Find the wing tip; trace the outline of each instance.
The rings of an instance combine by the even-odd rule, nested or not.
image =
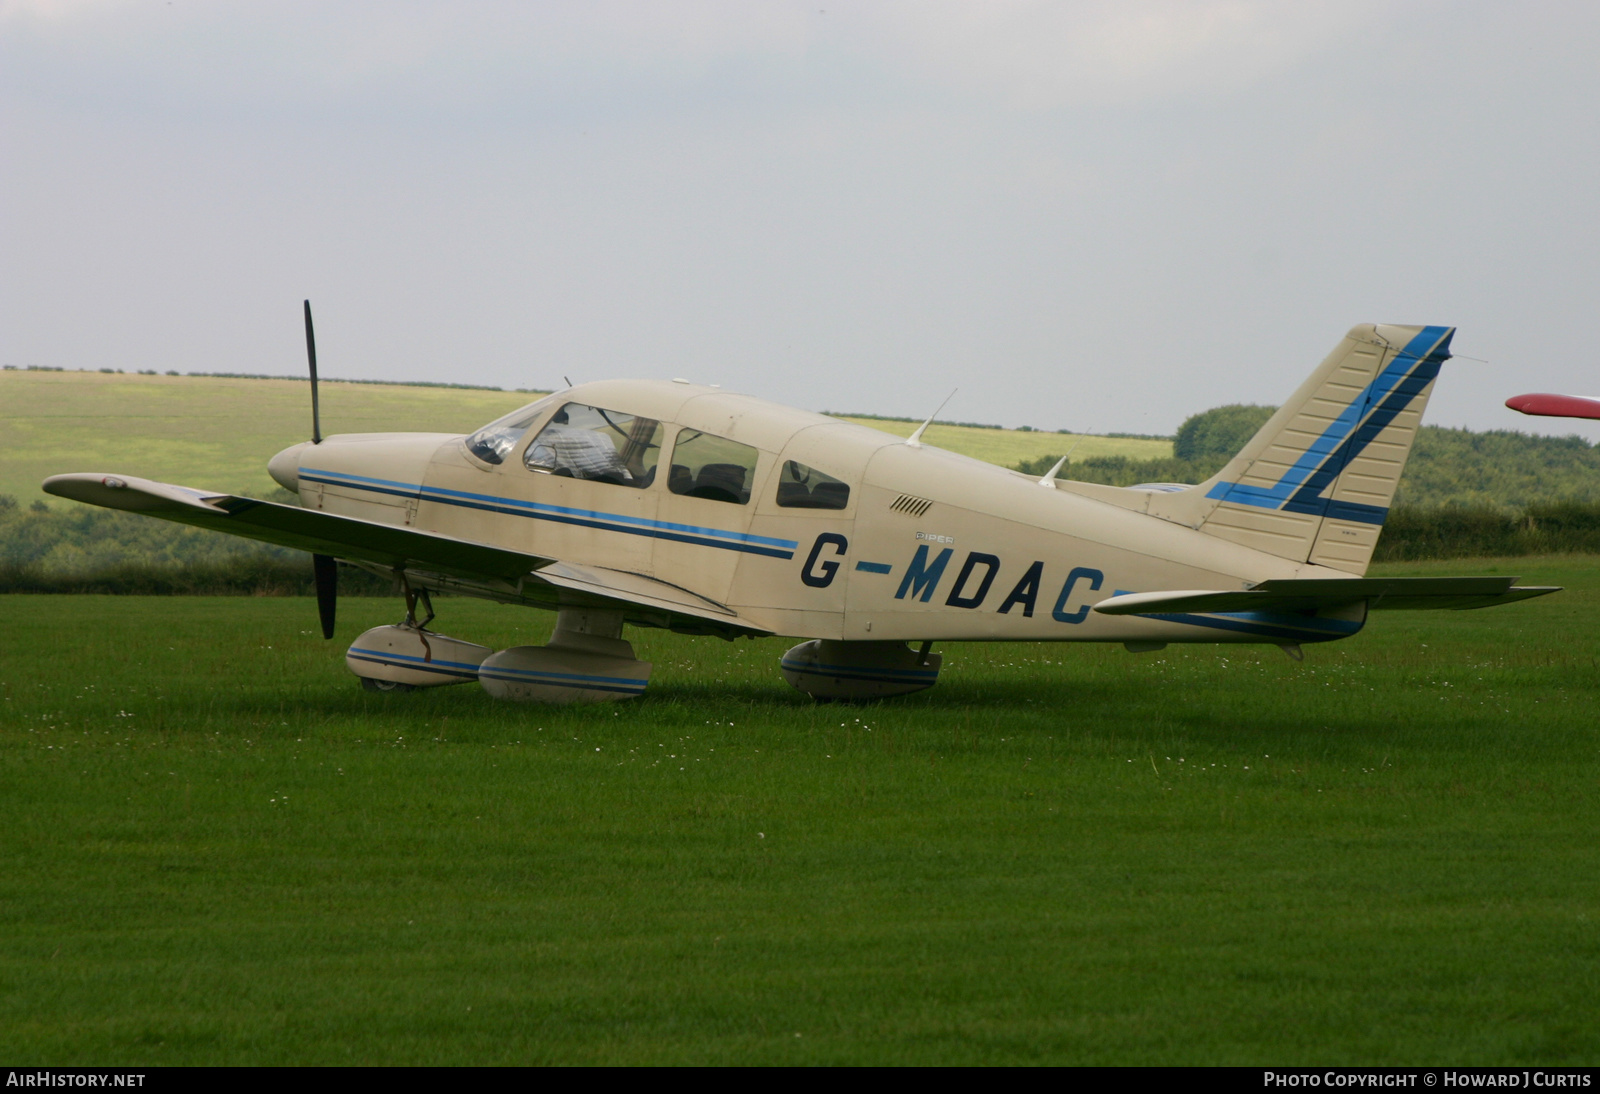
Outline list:
[[[108,508],[132,511],[147,511],[178,506],[212,509],[209,500],[229,496],[225,492],[207,491],[125,475],[96,472],[52,474],[41,483],[41,490],[51,495]]]

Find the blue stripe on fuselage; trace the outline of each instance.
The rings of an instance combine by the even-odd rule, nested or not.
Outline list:
[[[301,468],[300,477],[306,481],[348,487],[374,493],[424,500],[460,507],[712,547],[791,560],[799,542],[725,530],[547,504],[399,482],[313,468]]]

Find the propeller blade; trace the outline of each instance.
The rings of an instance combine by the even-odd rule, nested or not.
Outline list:
[[[334,633],[337,591],[337,562],[332,556],[321,554],[312,554],[314,579],[322,632],[325,639],[331,639]]]
[[[318,385],[317,362],[312,316],[309,300],[304,300],[304,314],[307,350],[309,363],[313,420],[313,443],[320,444],[321,439],[318,397]]]

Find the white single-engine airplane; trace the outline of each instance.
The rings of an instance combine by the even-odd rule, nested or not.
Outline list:
[[[1370,609],[1479,608],[1557,591],[1501,577],[1363,578],[1453,328],[1358,325],[1220,474],[1199,485],[1106,486],[1030,476],[923,445],[920,429],[909,439],[682,380],[585,383],[527,405],[469,435],[389,433],[321,437],[316,412],[316,368],[309,304],[305,311],[313,393],[313,439],[282,450],[268,464],[273,478],[301,498],[297,507],[101,472],[48,478],[46,492],[313,552],[324,634],[332,638],[337,558],[396,578],[408,605],[405,622],[364,632],[347,651],[347,666],[373,691],[477,681],[494,696],[560,702],[618,699],[641,694],[652,670],[622,637],[624,624],[725,637],[784,635],[806,639],[781,657],[781,672],[792,685],[818,699],[868,699],[918,691],[934,684],[942,662],[931,643],[950,640],[1119,642],[1135,653],[1191,642],[1274,643],[1298,659],[1301,644],[1346,638],[1362,629]],[[550,643],[498,651],[430,631],[432,590],[557,610]]]

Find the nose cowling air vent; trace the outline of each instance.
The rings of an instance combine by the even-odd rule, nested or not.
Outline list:
[[[931,500],[917,497],[912,495],[902,494],[890,506],[892,511],[900,512],[913,517],[919,517],[926,513],[932,504]]]

